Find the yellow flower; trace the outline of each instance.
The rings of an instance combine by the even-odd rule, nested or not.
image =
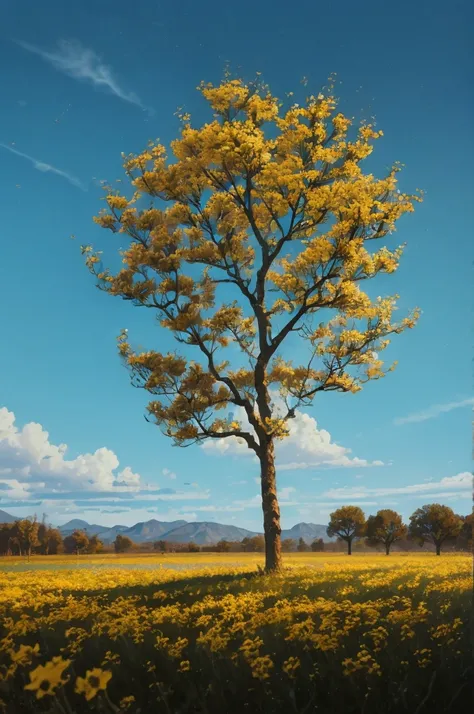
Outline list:
[[[252,677],[262,680],[269,679],[270,677],[270,670],[274,667],[273,663],[271,659],[267,654],[263,656],[257,657],[250,662],[252,673]]]
[[[135,697],[132,695],[124,697],[120,701],[120,709],[127,709],[131,704],[135,702]]]
[[[87,701],[88,701],[95,697],[100,690],[105,690],[109,681],[113,674],[109,671],[98,668],[95,668],[87,671],[85,678],[77,677],[75,690],[77,694],[83,693]]]
[[[183,660],[185,661],[181,661],[180,664],[179,670],[183,672],[185,671],[189,671],[191,668],[191,666],[189,660]]]
[[[282,669],[289,677],[294,678],[297,670],[300,666],[300,662],[299,658],[295,657],[289,657],[284,663]]]
[[[39,699],[46,695],[54,695],[56,688],[66,683],[70,678],[62,679],[62,675],[64,671],[69,665],[72,660],[63,660],[62,657],[54,657],[51,661],[37,667],[29,673],[30,683],[25,685],[24,689],[34,691],[36,691],[36,698]]]
[[[31,663],[32,657],[39,654],[39,644],[37,643],[33,647],[26,645],[21,645],[17,651],[10,649],[9,652],[12,662],[18,665],[25,665]]]

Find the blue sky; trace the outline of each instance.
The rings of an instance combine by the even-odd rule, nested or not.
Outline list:
[[[173,10],[169,3],[84,0],[80,3],[8,1],[1,3],[0,61],[4,67],[0,120],[2,211],[0,247],[2,349],[0,353],[0,508],[18,515],[46,512],[54,524],[77,516],[109,525],[149,519],[212,520],[257,529],[261,527],[257,465],[247,453],[197,447],[179,449],[143,418],[147,395],[133,389],[116,353],[116,335],[126,326],[135,342],[156,349],[163,336],[147,313],[99,292],[81,260],[79,245],[92,242],[111,256],[119,246],[91,220],[101,206],[100,181],[122,179],[121,154],[141,150],[151,137],[169,143],[178,132],[177,107],[186,107],[197,123],[209,118],[195,88],[201,80],[218,82],[226,62],[247,80],[260,70],[276,95],[302,90],[300,80],[307,76],[309,90],[315,91],[336,71],[342,110],[358,118],[374,116],[384,133],[366,167],[381,176],[396,159],[405,164],[399,187],[409,193],[418,187],[425,191],[425,202],[401,221],[391,247],[408,242],[399,271],[376,283],[381,295],[399,292],[402,313],[417,305],[424,311],[416,329],[395,338],[385,356],[400,362],[395,372],[356,395],[326,394],[295,421],[291,438],[278,452],[283,527],[302,521],[325,523],[329,512],[342,503],[359,503],[367,514],[391,506],[406,516],[426,502],[445,502],[462,514],[471,508],[472,310],[472,231],[467,210],[472,200],[472,77],[469,34],[473,18],[467,2],[400,3],[385,7],[376,1],[319,5],[303,0],[291,14],[286,2],[242,2],[235,6],[213,0],[200,4],[184,0]]]

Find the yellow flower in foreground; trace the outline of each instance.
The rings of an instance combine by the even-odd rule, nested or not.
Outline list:
[[[39,699],[46,695],[54,695],[57,687],[67,683],[69,678],[62,680],[62,675],[64,671],[69,665],[72,660],[64,660],[59,656],[54,658],[44,665],[40,665],[29,673],[30,680],[30,684],[25,685],[24,689],[29,690],[36,691],[36,698]]]
[[[189,660],[184,660],[180,662],[179,672],[180,671],[189,671],[191,667],[190,662]]]
[[[37,643],[32,647],[28,645],[20,645],[18,650],[10,649],[9,652],[12,661],[18,664],[24,665],[30,663],[33,656],[39,654],[39,644]]]
[[[270,670],[274,667],[273,663],[271,658],[267,655],[257,657],[251,661],[250,665],[252,670],[252,677],[262,680],[269,679],[270,677]]]
[[[120,709],[127,709],[131,704],[135,702],[135,697],[132,695],[124,697],[120,701]]]
[[[285,661],[282,668],[285,673],[291,678],[295,677],[296,671],[300,666],[300,662],[299,658],[295,657],[289,657],[289,659]]]
[[[77,677],[75,690],[78,694],[83,693],[87,701],[91,700],[101,690],[105,690],[108,682],[112,676],[112,672],[98,668],[96,668],[87,671],[85,678]]]

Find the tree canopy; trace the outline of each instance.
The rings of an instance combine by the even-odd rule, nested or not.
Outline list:
[[[64,538],[63,545],[66,553],[76,553],[77,555],[81,552],[87,549],[89,542],[88,537],[84,531],[78,530],[74,530],[73,533]]]
[[[416,510],[410,517],[409,531],[410,535],[421,543],[427,541],[435,545],[437,555],[440,555],[440,551],[443,544],[447,539],[456,537],[459,533],[463,525],[462,519],[457,515],[453,511],[450,507],[439,504],[428,504]]]
[[[363,512],[359,506],[343,506],[330,514],[330,520],[327,529],[327,534],[331,537],[336,536],[347,542],[348,548],[348,554],[350,555],[352,551],[352,542],[354,538],[362,536],[365,531],[365,517]]]
[[[360,163],[372,153],[373,143],[383,135],[372,124],[362,123],[350,139],[352,120],[338,111],[333,84],[300,104],[285,105],[260,81],[249,83],[227,77],[220,85],[202,84],[199,89],[214,114],[210,122],[194,127],[188,114],[182,116],[181,136],[171,143],[172,159],[159,141],[151,141],[143,152],[124,156],[124,167],[133,191],[128,196],[107,186],[106,207],[95,219],[99,225],[130,241],[121,253],[124,268],[115,273],[103,266],[100,254],[89,245],[81,247],[101,290],[156,312],[160,325],[174,334],[181,351],[134,351],[125,328],[118,337],[119,351],[131,373],[132,383],[152,394],[147,416],[180,446],[208,439],[238,438],[258,455],[261,465],[267,568],[279,566],[281,528],[275,480],[274,440],[284,438],[297,408],[310,405],[317,394],[324,391],[357,392],[367,381],[382,378],[394,365],[385,367],[380,355],[394,335],[414,326],[418,316],[417,310],[396,322],[392,320],[398,296],[371,298],[362,288],[365,281],[397,269],[403,248],[374,247],[394,232],[396,223],[422,196],[397,191],[398,163],[382,179],[363,172]],[[288,336],[297,334],[303,347],[300,365],[283,353]]]
[[[407,533],[407,527],[403,524],[401,515],[390,509],[383,509],[378,511],[375,516],[370,515],[367,520],[366,529],[367,543],[370,545],[376,545],[382,543],[385,547],[387,556],[389,554],[391,546],[395,541],[405,537]]]

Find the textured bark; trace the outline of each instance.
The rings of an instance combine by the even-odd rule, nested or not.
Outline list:
[[[262,503],[264,522],[265,552],[265,571],[270,572],[281,570],[282,561],[281,556],[281,538],[280,511],[277,496],[274,445],[271,440],[262,449],[260,458],[261,462],[261,481]]]

